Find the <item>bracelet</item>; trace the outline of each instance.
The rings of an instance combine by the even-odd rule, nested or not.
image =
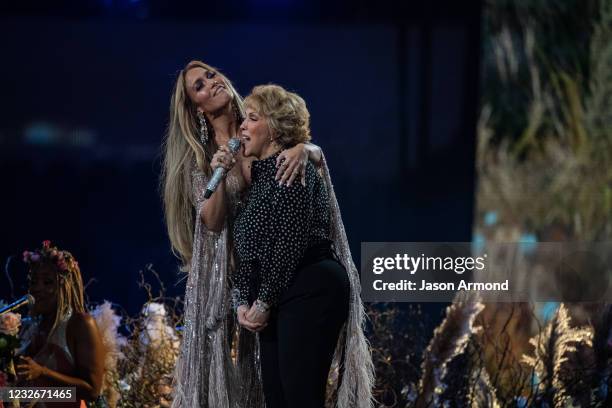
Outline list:
[[[257,311],[261,313],[266,313],[269,311],[270,307],[268,304],[258,299],[257,299],[254,304]]]

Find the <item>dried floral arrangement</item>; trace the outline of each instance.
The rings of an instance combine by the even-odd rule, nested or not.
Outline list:
[[[609,241],[612,236],[612,64],[612,2],[605,0],[553,2],[513,2],[493,0],[488,2],[485,11],[485,47],[482,109],[477,129],[478,144],[477,161],[478,184],[475,235],[480,242]],[[612,329],[608,304],[530,303],[484,304],[476,311],[474,304],[458,300],[447,309],[447,318],[436,331],[424,358],[419,406],[523,406],[527,407],[612,406],[610,368],[612,364]],[[448,361],[450,350],[457,354]]]
[[[140,287],[146,291],[147,299],[139,316],[130,316],[126,313],[118,315],[109,302],[105,302],[92,309],[92,313],[101,331],[107,351],[105,383],[103,393],[110,407],[170,407],[172,375],[179,351],[181,328],[182,303],[180,299],[165,297],[165,288],[158,275],[150,264],[144,270],[140,272]],[[150,274],[160,288],[158,294],[154,294],[152,289],[153,285],[145,280],[145,273]]]
[[[16,350],[20,347],[21,342],[18,336],[21,324],[21,315],[17,313],[9,313],[11,312],[0,315],[0,387],[6,386],[14,380],[15,374],[14,358]],[[0,302],[0,307],[5,306],[3,302]]]
[[[520,2],[491,0],[486,3],[485,22],[484,90],[478,129],[478,184],[475,235],[481,242],[552,241],[609,241],[612,236],[612,53],[612,1]],[[404,385],[409,389],[418,383],[416,391],[404,396],[394,384],[396,373],[385,368],[384,358],[376,358],[379,389],[392,388],[400,398],[392,401],[379,397],[378,407],[612,407],[612,308],[609,304],[531,303],[482,304],[476,296],[461,296],[447,308],[445,320],[435,329],[428,346],[423,351],[421,368],[415,372],[405,373]],[[383,323],[369,334],[374,350],[396,333],[375,314],[391,313],[392,307],[384,312],[374,310],[373,323]],[[401,361],[400,349],[386,349],[389,361]],[[421,333],[413,332],[408,338],[413,341]]]

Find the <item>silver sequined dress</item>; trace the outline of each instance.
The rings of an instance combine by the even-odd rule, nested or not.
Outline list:
[[[192,257],[187,280],[184,313],[184,331],[181,351],[175,372],[175,378],[173,407],[198,407],[233,408],[247,406],[242,385],[245,381],[239,381],[239,372],[232,360],[231,347],[232,335],[236,327],[236,323],[231,306],[231,242],[228,233],[241,198],[241,191],[240,181],[233,172],[229,173],[226,180],[226,190],[229,210],[227,220],[221,232],[213,232],[208,230],[198,215],[205,200],[203,196],[208,180],[193,161],[191,174],[192,196],[196,218],[194,232]],[[259,405],[248,404],[255,408]]]

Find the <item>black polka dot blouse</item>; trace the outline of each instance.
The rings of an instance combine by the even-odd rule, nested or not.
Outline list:
[[[298,180],[294,181],[291,186],[281,185],[275,180],[277,155],[252,163],[252,180],[245,206],[238,213],[233,229],[236,248],[237,267],[234,279],[234,296],[235,306],[248,305],[258,299],[270,305],[277,304],[279,297],[290,285],[294,274],[306,250],[310,246],[327,240],[330,232],[330,211],[328,194],[323,181],[312,164],[308,162],[306,168],[306,187]]]

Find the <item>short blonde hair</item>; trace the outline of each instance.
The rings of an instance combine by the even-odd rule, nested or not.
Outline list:
[[[278,85],[269,84],[254,87],[250,94],[245,99],[245,106],[250,107],[266,118],[274,139],[278,143],[285,148],[291,147],[311,140],[310,131],[310,115],[307,109],[305,101],[298,95],[288,91]]]

